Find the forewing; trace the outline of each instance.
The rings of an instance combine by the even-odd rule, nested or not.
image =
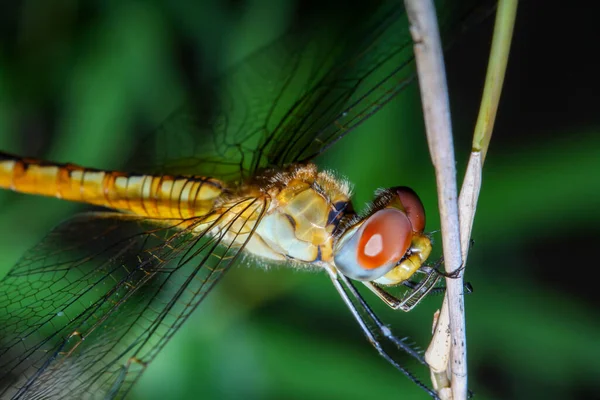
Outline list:
[[[198,305],[220,277],[239,258],[242,246],[224,246],[223,236],[234,234],[231,227],[248,241],[265,208],[265,200],[250,199],[241,206],[233,207],[211,223],[202,220],[162,222],[158,224],[137,217],[106,213],[78,216],[57,227],[38,245],[26,254],[0,283],[0,398],[50,399],[75,398],[122,398],[156,355]],[[222,230],[213,229],[224,217],[228,221]],[[204,233],[199,235],[192,233],[193,228]],[[242,213],[250,220],[240,219]]]
[[[348,71],[356,66],[364,75],[365,65],[354,65],[369,51],[373,50],[375,41],[387,32],[391,22],[400,17],[403,11],[400,3],[393,1],[382,2],[368,2],[345,11],[323,15],[308,29],[294,29],[248,58],[233,69],[208,90],[208,97],[216,100],[210,107],[194,104],[188,104],[175,112],[144,142],[135,158],[143,171],[215,176],[228,181],[234,181],[251,176],[263,167],[284,166],[296,160],[298,148],[315,138],[324,124],[333,122],[350,97],[355,85]],[[289,141],[291,149],[285,146]]]
[[[146,170],[183,174],[209,175],[230,181],[243,179],[266,167],[280,167],[312,159],[345,135],[403,90],[414,78],[414,58],[407,17],[400,1],[381,1],[364,3],[337,15],[326,15],[310,29],[292,31],[241,63],[209,90],[209,97],[217,102],[210,107],[188,105],[176,111],[143,145],[137,159],[151,164]],[[437,1],[442,36],[453,38],[471,15],[475,1],[459,2]]]
[[[351,26],[348,18],[328,21],[323,17],[320,24],[315,23],[311,29],[294,29],[246,59],[206,89],[206,96],[212,104],[187,104],[174,112],[156,131],[143,141],[132,163],[140,170],[173,174],[214,176],[227,181],[238,181],[251,175],[258,169],[272,164],[269,159],[273,148],[273,139],[277,137],[276,132],[283,132],[283,123],[294,123],[294,114],[299,108],[304,97],[339,60],[340,44],[344,39],[345,30]],[[355,22],[358,12],[352,13]]]

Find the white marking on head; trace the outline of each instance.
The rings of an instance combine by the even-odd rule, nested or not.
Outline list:
[[[364,250],[365,255],[370,257],[374,257],[383,251],[383,242],[381,234],[378,233],[371,236],[371,237],[366,244]]]

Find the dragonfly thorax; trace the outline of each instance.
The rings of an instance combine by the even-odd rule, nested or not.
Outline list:
[[[334,233],[345,210],[349,209],[350,191],[348,182],[334,177],[332,173],[325,171],[318,171],[314,164],[296,166],[285,172],[278,172],[268,177],[271,184],[268,193],[271,200],[269,209],[257,228],[254,235],[246,246],[246,250],[258,256],[273,260],[293,260],[305,263],[325,262],[330,263],[333,259]]]

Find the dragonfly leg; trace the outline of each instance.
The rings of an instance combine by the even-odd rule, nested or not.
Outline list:
[[[362,282],[367,287],[391,308],[395,310],[399,309],[406,312],[411,310],[432,290],[440,278],[441,276],[433,270],[425,273],[426,277],[421,281],[413,285],[409,284],[404,284],[411,289],[401,300],[391,294],[378,284],[371,282]]]
[[[443,261],[443,255],[435,264],[434,266],[422,266],[417,272],[425,273],[428,274],[434,272],[441,276],[448,278],[455,279],[459,277],[461,272],[464,270],[464,265],[462,265],[451,272],[447,272],[441,269],[441,266],[444,260]]]
[[[446,286],[439,286],[441,287],[436,287],[430,290],[431,291],[427,294],[430,295],[439,295],[444,294],[446,290]],[[465,282],[464,285],[464,292],[465,294],[469,294],[473,293],[474,290],[472,284],[469,282]],[[410,281],[405,281],[401,283],[403,284],[402,285],[406,286],[413,290],[418,286],[418,282]]]
[[[409,370],[402,366],[396,361],[392,357],[383,347],[383,342],[377,337],[380,335],[393,344],[399,349],[407,353],[424,365],[426,364],[422,354],[409,345],[405,340],[397,338],[386,325],[382,323],[348,279],[333,268],[325,268],[328,272],[334,286],[358,323],[361,329],[371,344],[381,356],[426,392],[434,399],[439,399],[438,395],[431,389],[415,377]]]

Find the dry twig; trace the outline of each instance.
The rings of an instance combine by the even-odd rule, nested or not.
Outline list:
[[[414,42],[414,49],[429,147],[436,174],[444,256],[446,272],[451,273],[464,266],[467,256],[471,231],[481,184],[482,167],[491,136],[504,77],[516,11],[517,0],[500,0],[485,88],[473,142],[473,147],[460,197],[457,202],[456,171],[452,138],[448,95],[442,49],[434,6],[432,0],[405,0]],[[447,291],[441,311],[435,316],[434,336],[425,358],[430,366],[434,388],[442,399],[467,399],[467,382],[466,343],[462,271],[460,276],[446,279]]]

